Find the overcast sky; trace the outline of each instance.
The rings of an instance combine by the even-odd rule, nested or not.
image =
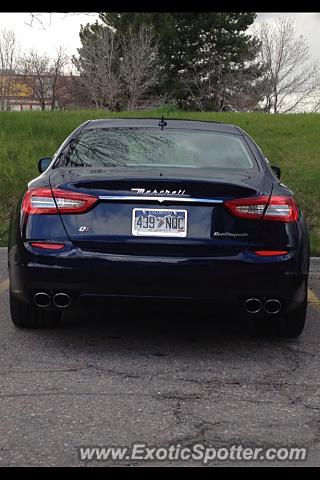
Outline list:
[[[289,12],[285,13],[258,13],[255,23],[263,21],[272,22],[276,22],[278,18],[288,17],[294,19],[297,33],[306,37],[308,44],[310,48],[310,55],[315,59],[320,60],[320,13],[294,13]]]
[[[92,23],[98,18],[98,13],[75,13],[71,14],[57,13],[43,13],[36,16],[42,21],[33,20],[32,24],[30,27],[31,17],[30,13],[14,13],[0,12],[0,30],[5,29],[14,30],[21,46],[24,51],[33,48],[41,53],[46,53],[52,56],[60,45],[64,46],[69,55],[75,54],[77,49],[80,45],[79,33],[81,24]]]
[[[50,55],[54,54],[57,47],[63,45],[66,49],[69,55],[75,54],[77,49],[80,45],[79,35],[80,25],[93,22],[98,18],[98,14],[92,13],[86,14],[82,13],[72,14],[55,13],[51,14],[51,24],[50,22],[50,14],[46,13],[41,14],[43,25],[34,20],[32,27],[28,26],[31,18],[29,13],[6,13],[0,12],[0,30],[4,28],[14,30],[23,49],[33,48],[41,52],[45,52]],[[298,33],[306,36],[310,49],[310,54],[315,58],[320,60],[320,13],[258,13],[256,22],[266,20],[273,23],[277,18],[285,16],[294,17],[296,24],[296,29]]]

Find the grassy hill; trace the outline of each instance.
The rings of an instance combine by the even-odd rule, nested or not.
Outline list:
[[[320,114],[281,115],[277,116],[258,113],[248,113],[176,112],[164,109],[145,112],[127,112],[115,113],[93,110],[83,110],[68,112],[0,112],[0,245],[6,246],[8,221],[11,208],[15,203],[26,182],[37,175],[37,162],[39,158],[52,155],[68,134],[81,123],[91,118],[103,118],[152,117],[159,118],[162,113],[168,118],[187,118],[201,120],[214,120],[236,124],[245,129],[261,147],[271,163],[281,167],[283,182],[293,189],[308,221],[311,237],[312,255],[320,255]]]

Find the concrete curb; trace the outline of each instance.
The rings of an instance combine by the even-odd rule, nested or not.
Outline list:
[[[310,262],[310,271],[313,272],[319,272],[320,274],[320,257],[311,257]]]

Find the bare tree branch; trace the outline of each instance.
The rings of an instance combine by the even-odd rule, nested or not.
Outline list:
[[[156,66],[158,49],[152,28],[143,25],[138,32],[134,32],[132,28],[121,38],[122,54],[120,69],[122,81],[128,100],[128,109],[134,109],[138,101],[144,97],[148,92],[150,88],[158,83],[158,72]]]
[[[85,87],[89,93],[93,102],[97,108],[108,108],[114,110],[122,95],[121,82],[121,75],[119,69],[119,43],[115,34],[109,28],[101,27],[96,35],[90,35],[84,38],[82,44],[78,57],[73,57],[72,61],[79,73]]]
[[[25,21],[25,24],[30,27],[35,27],[33,26],[38,25],[41,29],[45,30],[50,27],[53,19],[53,15],[63,15],[62,20],[70,16],[85,15],[90,16],[94,16],[98,13],[86,12],[67,12],[63,13],[41,12],[30,12],[28,21]]]
[[[45,30],[47,28],[51,26],[52,13],[47,13],[45,14],[49,16],[48,26],[45,26],[44,19],[43,17],[44,13],[38,13],[32,12],[29,14],[30,16],[28,23],[26,20],[25,24],[30,27],[32,27],[36,24],[41,27],[41,29]]]
[[[39,102],[43,111],[49,105],[52,110],[56,109],[59,83],[59,78],[64,74],[64,69],[68,62],[68,57],[65,52],[64,48],[60,46],[56,53],[56,57],[52,59],[45,54],[41,55],[33,50],[31,50],[21,58],[21,67],[25,82],[32,90],[34,95]]]
[[[296,35],[293,19],[284,19],[278,21],[274,27],[266,22],[261,24],[260,28],[256,33],[261,42],[261,46],[258,56],[259,60],[265,68],[264,97],[264,110],[269,112],[278,113],[288,113],[299,109],[304,108],[320,95],[320,70],[318,62],[310,62],[309,48],[305,37]]]
[[[15,72],[17,65],[19,52],[19,48],[15,34],[13,31],[4,29],[0,33],[0,109],[2,110],[10,108],[8,100]]]

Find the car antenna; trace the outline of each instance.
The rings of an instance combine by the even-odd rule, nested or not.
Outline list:
[[[161,128],[163,131],[164,126],[167,126],[167,122],[168,121],[164,120],[164,116],[162,114],[162,117],[158,124]]]

